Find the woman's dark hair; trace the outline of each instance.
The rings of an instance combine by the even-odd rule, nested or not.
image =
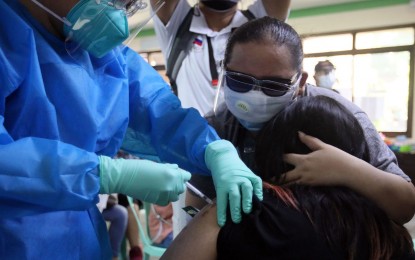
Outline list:
[[[316,97],[302,97],[288,106],[271,120],[267,124],[258,138],[256,151],[257,163],[261,177],[269,183],[273,178],[275,184],[279,184],[279,175],[290,169],[290,166],[283,163],[281,155],[285,153],[295,153],[306,154],[311,150],[298,139],[298,130],[315,137],[365,161],[369,161],[368,150],[363,131],[357,119],[343,106],[333,99],[325,96],[318,96]]]
[[[232,57],[232,52],[236,44],[241,44],[254,42],[258,43],[259,49],[261,44],[273,44],[279,47],[284,46],[288,48],[292,58],[292,68],[298,71],[302,71],[303,52],[301,39],[297,32],[288,24],[277,19],[269,17],[265,17],[252,20],[244,24],[233,32],[228,41],[225,53],[224,62],[226,68]]]
[[[298,130],[313,136],[350,154],[368,162],[368,148],[364,137],[364,133],[357,119],[343,106],[334,99],[323,96],[315,97],[302,97],[288,106],[273,118],[260,132],[257,140],[256,155],[257,174],[266,182],[265,187],[273,189],[275,195],[291,206],[303,212],[309,219],[318,233],[322,235],[333,250],[341,255],[343,259],[400,259],[404,255],[410,254],[413,250],[413,246],[411,237],[406,229],[390,220],[386,214],[368,199],[345,187],[315,187],[299,185],[294,185],[287,187],[278,186],[281,182],[281,175],[293,167],[283,162],[283,153],[294,153],[305,154],[312,151],[298,139]]]

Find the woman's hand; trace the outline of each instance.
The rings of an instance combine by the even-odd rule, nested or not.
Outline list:
[[[318,139],[300,132],[299,135],[300,140],[310,148],[312,152],[304,155],[296,154],[288,154],[284,155],[284,160],[296,167],[282,176],[285,180],[285,184],[298,184],[328,186],[345,186],[357,192],[376,203],[380,208],[386,212],[391,219],[398,223],[402,224],[408,221],[413,217],[415,210],[415,189],[412,183],[407,181],[400,176],[383,171],[360,159],[330,145],[326,144]]]
[[[282,181],[287,184],[324,185],[346,185],[350,178],[350,173],[356,165],[356,164],[363,163],[363,161],[333,146],[329,145],[314,137],[299,132],[299,139],[313,151],[308,154],[284,154],[284,161],[295,166],[293,170],[286,172],[282,177]]]

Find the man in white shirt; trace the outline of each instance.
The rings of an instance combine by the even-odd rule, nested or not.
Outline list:
[[[189,30],[194,33],[190,41],[192,45],[182,61],[175,81],[178,91],[178,96],[182,103],[183,107],[194,107],[203,115],[212,110],[217,86],[217,77],[220,73],[220,62],[224,57],[226,42],[230,35],[232,30],[247,22],[250,19],[240,11],[237,6],[238,0],[202,0],[192,9],[193,14]],[[172,51],[172,46],[178,30],[186,16],[192,8],[186,0],[167,0],[165,5],[158,12],[154,19],[155,30],[163,53],[167,60]],[[286,20],[289,12],[290,0],[258,0],[247,8],[254,19],[268,15],[282,20]],[[151,0],[152,5],[155,6],[157,0]],[[210,42],[212,51],[209,52],[209,40]]]

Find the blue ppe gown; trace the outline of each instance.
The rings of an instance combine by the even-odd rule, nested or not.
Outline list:
[[[105,223],[96,206],[100,187],[98,164],[98,155],[113,156],[120,147],[138,156],[159,157],[162,161],[174,163],[191,172],[209,174],[204,161],[204,154],[207,144],[220,138],[195,109],[182,109],[179,101],[156,71],[130,48],[117,49],[100,59],[93,58],[83,51],[68,56],[63,40],[48,32],[15,0],[0,0],[0,232],[0,259],[106,259],[112,257]]]

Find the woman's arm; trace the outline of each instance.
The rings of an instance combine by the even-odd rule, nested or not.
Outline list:
[[[183,260],[191,260],[195,259],[202,260],[211,260],[216,259],[217,255],[216,250],[216,242],[220,228],[217,223],[216,210],[216,205],[208,205],[201,210],[194,218],[180,233],[173,241],[165,253],[160,259],[163,260],[170,259],[174,260],[178,259]]]
[[[412,183],[405,180],[400,176],[383,171],[366,162],[323,142],[316,138],[300,133],[299,136],[302,142],[306,144],[313,152],[305,155],[293,154],[289,154],[285,155],[285,161],[295,166],[295,169],[286,173],[284,176],[286,184],[293,183],[298,183],[310,185],[338,185],[350,188],[361,194],[374,202],[389,215],[391,219],[401,224],[409,221],[413,216],[415,212],[415,189]]]

